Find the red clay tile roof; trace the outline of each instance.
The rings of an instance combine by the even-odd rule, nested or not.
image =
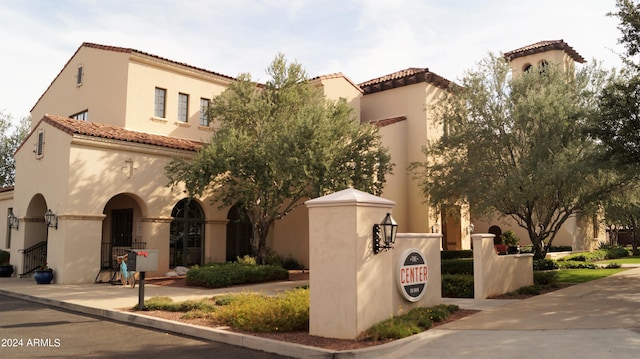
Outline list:
[[[113,46],[103,45],[93,43],[85,42],[80,45],[80,46],[69,59],[43,93],[38,99],[30,111],[32,111],[58,77],[59,77],[64,69],[68,66],[71,61],[80,50],[80,49],[84,47],[97,49],[115,52],[119,52],[133,54],[133,53],[148,56],[166,62],[189,68],[193,70],[199,71],[233,81],[235,78],[215,72],[189,65],[185,63],[178,62],[155,55],[133,49]]]
[[[128,130],[121,127],[105,124],[92,122],[88,122],[62,117],[50,115],[45,115],[41,121],[45,122],[71,135],[75,134],[101,138],[110,139],[127,142],[144,144],[189,151],[197,151],[205,144],[202,142],[166,136]]]
[[[370,122],[370,124],[371,124],[378,127],[383,127],[399,122],[406,120],[408,118],[405,116],[399,116],[397,117],[390,118],[379,120],[375,120]]]
[[[364,91],[364,94],[369,94],[395,88],[422,82],[426,82],[441,88],[444,89],[448,89],[452,82],[432,72],[427,68],[409,68],[404,70],[403,70],[374,79],[359,84],[360,88]]]
[[[4,187],[0,188],[0,193],[9,192],[10,192],[14,190],[14,186],[6,186],[8,187]]]
[[[539,53],[552,50],[563,50],[575,61],[579,63],[584,63],[587,61],[571,47],[561,39],[559,40],[552,40],[542,41],[529,45],[504,53],[504,57],[510,60],[520,57]]]
[[[346,76],[340,72],[336,73],[317,76],[310,79],[310,81],[323,80],[328,79],[343,78],[353,86],[361,92],[362,92],[362,89],[350,79]]]

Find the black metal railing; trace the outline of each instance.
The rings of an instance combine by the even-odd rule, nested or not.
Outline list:
[[[22,249],[18,251],[23,254],[23,260],[22,273],[19,274],[19,276],[23,276],[29,274],[37,269],[41,266],[46,264],[47,256],[47,241],[42,241],[26,249]]]
[[[110,277],[113,277],[113,274],[118,270],[117,257],[122,256],[127,253],[127,251],[135,249],[146,249],[146,242],[134,242],[129,246],[114,245],[113,243],[109,242],[102,242],[101,247],[101,255],[100,270],[96,276],[95,283],[102,283],[99,279],[102,272],[110,271]]]

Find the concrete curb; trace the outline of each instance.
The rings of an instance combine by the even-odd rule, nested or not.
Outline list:
[[[296,358],[350,358],[357,359],[380,358],[396,358],[403,353],[407,353],[422,343],[425,338],[432,337],[437,333],[433,329],[411,337],[372,347],[345,351],[336,351],[237,333],[225,330],[192,325],[130,312],[125,312],[116,310],[102,309],[14,292],[0,289],[0,294],[15,298],[58,308],[69,311],[143,327],[170,332],[187,336],[241,347]]]

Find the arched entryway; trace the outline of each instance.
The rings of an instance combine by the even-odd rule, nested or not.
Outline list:
[[[228,221],[226,233],[226,261],[235,261],[237,257],[240,257],[253,254],[251,243],[253,235],[252,226],[244,212],[243,207],[239,204],[235,204],[229,211],[227,217]]]
[[[199,203],[195,200],[186,198],[182,200],[173,208],[172,213],[173,218],[170,228],[170,267],[201,265],[203,264],[203,256],[204,250],[203,246],[204,230],[204,213]]]
[[[47,249],[49,230],[45,222],[44,216],[48,208],[45,198],[40,194],[35,194],[29,202],[24,219],[24,246],[20,251],[22,254],[22,267],[19,271],[20,275],[29,273],[48,262],[47,255]]]
[[[102,224],[101,263],[101,270],[106,269],[112,269],[116,268],[116,257],[126,254],[128,250],[135,249],[142,249],[146,248],[146,243],[138,238],[141,237],[139,225],[142,214],[142,210],[140,204],[142,201],[136,195],[123,193],[112,197],[106,204],[102,212],[106,216]]]

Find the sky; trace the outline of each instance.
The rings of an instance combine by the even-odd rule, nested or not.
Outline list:
[[[455,82],[490,53],[499,54],[540,41],[563,39],[588,61],[599,60],[605,68],[621,67],[618,19],[605,15],[616,10],[615,0],[264,0],[54,0],[0,0],[0,110],[10,114],[16,119],[26,116],[55,77],[83,42],[130,48],[234,77],[241,73],[250,73],[255,81],[265,81],[268,77],[265,70],[279,52],[288,60],[300,63],[311,77],[341,72],[354,82],[359,83],[410,67],[424,68]]]

